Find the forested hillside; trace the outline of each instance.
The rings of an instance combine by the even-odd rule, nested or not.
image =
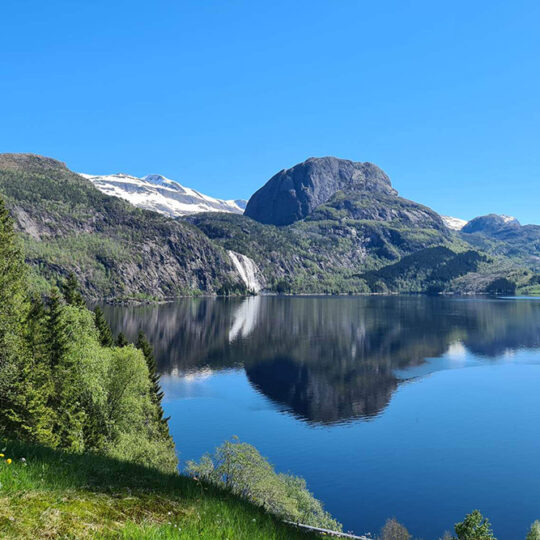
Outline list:
[[[16,221],[16,228],[22,233],[26,258],[32,269],[32,280],[40,291],[46,290],[48,284],[74,271],[87,298],[128,298],[135,299],[172,297],[202,292],[213,293],[227,282],[239,280],[226,254],[196,229],[188,224],[170,219],[153,212],[138,209],[115,197],[104,195],[87,180],[67,169],[64,164],[52,159],[28,154],[1,154],[0,159],[0,193]]]
[[[246,294],[249,284],[228,249],[253,259],[245,261],[255,273],[253,277],[265,290],[281,293],[366,293],[427,292],[476,293],[493,292],[495,280],[508,279],[517,289],[530,293],[537,291],[534,260],[534,226],[489,234],[450,231],[435,211],[399,196],[382,170],[374,165],[330,158],[312,158],[274,176],[252,199],[247,212],[254,217],[215,212],[194,215],[178,220],[136,208],[121,199],[103,194],[88,181],[56,160],[28,154],[1,154],[0,159],[0,189],[23,240],[26,261],[31,265],[29,281],[33,290],[43,292],[73,271],[86,298],[116,301],[155,300],[202,294]],[[425,252],[432,248],[450,249],[457,258],[453,270],[442,278],[434,275],[446,259],[434,260],[434,254],[443,255],[443,251]],[[412,255],[427,267],[413,274],[402,259]],[[465,265],[461,252],[475,253]]]
[[[477,217],[465,225],[460,233],[461,238],[473,246],[494,255],[500,255],[510,258],[518,263],[540,273],[540,225],[522,225],[514,218],[491,214],[486,216]]]

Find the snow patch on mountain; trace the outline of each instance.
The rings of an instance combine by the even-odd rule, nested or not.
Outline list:
[[[238,200],[223,200],[208,196],[190,188],[183,186],[177,182],[157,174],[148,175],[141,178],[121,173],[109,175],[92,175],[80,173],[80,175],[92,182],[99,190],[106,194],[124,199],[137,207],[158,212],[173,217],[177,217],[200,212],[225,212],[242,214],[248,201]]]
[[[461,230],[467,223],[467,221],[459,218],[448,216],[441,216],[442,219],[447,228],[454,230]]]
[[[519,225],[519,221],[515,217],[503,214],[500,214],[499,216],[504,222],[505,223],[518,223]]]

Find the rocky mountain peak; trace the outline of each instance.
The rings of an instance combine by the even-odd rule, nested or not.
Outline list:
[[[377,166],[368,162],[355,162],[334,157],[326,157],[318,158],[312,157],[290,168],[279,172],[251,197],[244,214],[262,223],[278,225],[287,225],[306,217],[316,208],[325,203],[338,191],[371,192],[397,196],[397,191],[392,188],[389,177]]]
[[[142,177],[142,180],[144,180],[153,184],[160,185],[165,185],[172,184],[174,181],[167,178],[161,175],[157,174],[152,174]]]
[[[489,234],[497,232],[503,229],[516,228],[520,228],[521,226],[520,222],[515,218],[511,216],[494,214],[488,214],[488,215],[477,217],[470,221],[462,228],[462,232],[467,233],[473,233],[480,232]]]

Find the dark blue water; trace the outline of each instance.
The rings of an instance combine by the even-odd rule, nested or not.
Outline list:
[[[524,538],[530,523],[540,516],[540,299],[459,299],[408,297],[271,298],[255,297],[246,299],[200,299],[153,307],[107,308],[107,314],[116,330],[122,329],[133,338],[141,327],[155,344],[162,374],[166,410],[181,462],[197,458],[234,435],[254,445],[281,471],[304,476],[311,490],[349,531],[377,533],[388,517],[397,517],[416,538],[436,539],[476,507],[489,517],[499,540]]]

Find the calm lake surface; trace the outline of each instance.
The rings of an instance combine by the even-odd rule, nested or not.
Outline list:
[[[397,517],[416,538],[436,539],[476,507],[490,518],[499,540],[523,539],[531,522],[540,518],[540,299],[454,299],[419,297],[253,297],[242,299],[195,299],[157,306],[104,308],[115,332],[122,330],[133,341],[140,327],[155,346],[165,393],[164,405],[181,462],[197,458],[234,435],[256,446],[280,471],[304,476],[311,490],[349,531],[377,533],[388,517]]]

